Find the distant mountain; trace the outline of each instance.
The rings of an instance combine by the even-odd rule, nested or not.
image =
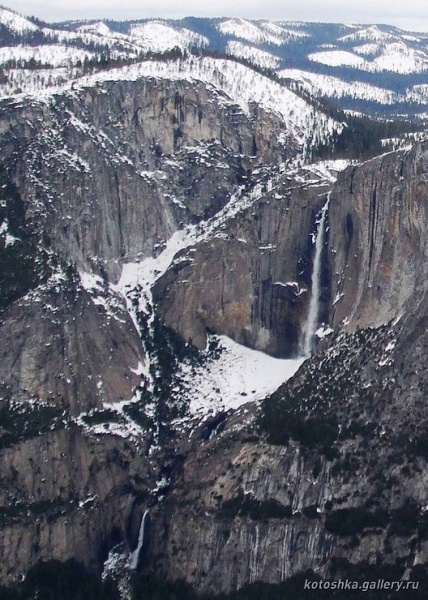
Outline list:
[[[3,7],[0,13],[0,65],[6,67],[0,91],[3,95],[40,88],[78,77],[85,61],[93,65],[107,57],[111,60],[133,60],[154,53],[163,53],[175,49],[212,51],[245,60],[260,68],[272,70],[291,84],[318,98],[328,98],[338,107],[367,114],[387,116],[397,115],[424,119],[427,113],[428,95],[426,84],[428,69],[428,34],[406,32],[391,26],[290,22],[253,21],[236,18],[227,19],[187,18],[177,21],[156,19],[118,22],[109,20],[97,21],[74,21],[51,25],[28,19]],[[38,78],[28,71],[28,66],[39,69]]]

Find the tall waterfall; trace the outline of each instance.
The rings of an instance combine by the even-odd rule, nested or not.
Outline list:
[[[145,527],[146,523],[146,519],[148,512],[148,508],[144,513],[141,521],[137,546],[135,550],[132,553],[130,558],[129,567],[132,570],[136,570],[138,565],[138,561],[140,552],[144,542]]]
[[[325,223],[330,196],[328,193],[327,200],[322,209],[317,231],[315,245],[315,252],[311,282],[311,294],[307,318],[302,332],[301,349],[302,356],[309,356],[313,348],[315,334],[318,322],[319,310],[319,305],[321,281],[321,259],[325,233]]]

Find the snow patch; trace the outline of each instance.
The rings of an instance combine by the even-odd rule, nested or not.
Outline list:
[[[334,331],[331,327],[325,325],[321,327],[315,332],[315,334],[318,339],[322,339],[334,333]]]
[[[40,29],[30,21],[17,13],[8,9],[0,7],[0,23],[7,27],[11,31],[17,34],[24,34],[36,31]]]
[[[8,228],[8,222],[9,221],[5,220],[0,227],[0,236],[4,236],[4,240],[5,246],[6,247],[13,245],[16,241],[19,241],[19,238],[16,237],[9,233]]]
[[[142,24],[136,24],[131,26],[130,33],[131,40],[138,41],[140,47],[145,50],[155,52],[163,52],[177,47],[181,48],[200,47],[208,45],[209,41],[206,37],[184,28],[178,29],[172,27],[160,21],[152,21]]]
[[[226,336],[214,336],[211,340],[216,339],[219,344],[220,355],[216,357],[210,357],[200,368],[186,363],[182,364],[179,378],[183,383],[190,401],[190,410],[192,414],[200,416],[215,412],[238,408],[246,403],[264,398],[275,391],[282,384],[294,375],[303,362],[304,358],[292,359],[282,359],[274,358],[262,352],[250,349],[237,343]]]
[[[278,24],[267,21],[254,22],[239,18],[233,18],[222,22],[218,26],[218,30],[223,34],[228,35],[257,44],[269,44],[279,46],[293,39],[307,37],[307,33],[287,29]]]
[[[226,53],[237,57],[245,59],[258,66],[264,68],[277,68],[281,61],[280,58],[268,52],[266,52],[238,41],[228,41],[226,48]]]
[[[334,50],[330,51],[318,52],[307,55],[309,60],[330,66],[336,67],[339,66],[363,67],[365,63],[364,59],[350,52],[342,50]]]

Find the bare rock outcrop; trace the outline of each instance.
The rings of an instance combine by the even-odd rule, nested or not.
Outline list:
[[[330,207],[332,279],[332,294],[334,305],[331,310],[331,322],[338,328],[345,318],[351,329],[358,327],[377,326],[387,322],[407,310],[415,310],[426,292],[425,286],[427,263],[427,232],[428,220],[426,200],[427,191],[428,145],[424,143],[415,145],[412,149],[384,155],[358,166],[349,168],[340,176],[332,194]]]
[[[145,491],[151,475],[148,461],[138,454],[134,446],[127,441],[110,435],[89,436],[73,423],[60,429],[27,439],[11,446],[2,444],[0,451],[0,467],[2,475],[2,483],[0,491],[0,556],[1,560],[0,577],[3,584],[10,584],[21,576],[38,561],[76,559],[93,569],[99,570],[111,546],[127,539],[129,535],[130,516],[137,494]]]
[[[241,344],[278,356],[292,356],[298,353],[302,324],[305,320],[311,280],[312,252],[311,232],[314,228],[316,215],[325,201],[326,185],[297,185],[284,175],[272,190],[265,192],[259,200],[233,218],[209,238],[181,254],[166,273],[158,281],[154,289],[154,296],[160,316],[165,324],[178,332],[185,341],[190,341],[199,348],[205,348],[208,331],[227,335]],[[328,312],[329,298],[328,283],[323,292],[323,313]],[[324,278],[328,282],[329,266],[327,262],[323,270]]]

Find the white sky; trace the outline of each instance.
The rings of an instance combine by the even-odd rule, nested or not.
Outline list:
[[[385,23],[413,31],[428,31],[428,12],[425,0],[408,0],[404,3],[400,0],[354,0],[350,2],[343,0],[268,0],[233,0],[218,0],[214,3],[203,3],[199,0],[122,0],[56,0],[2,0],[2,4],[19,12],[26,16],[32,15],[48,21],[79,19],[109,18],[119,20],[139,19],[156,17],[171,18],[180,18],[186,16],[214,17],[235,16],[252,19],[294,20],[330,22],[377,23]]]

